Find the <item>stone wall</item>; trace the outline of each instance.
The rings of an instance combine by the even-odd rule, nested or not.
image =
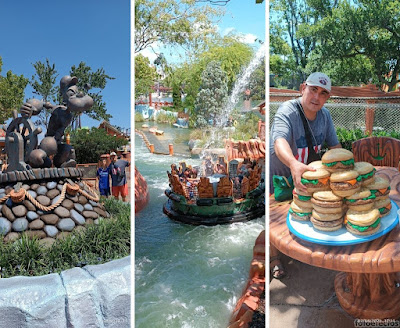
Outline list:
[[[130,327],[130,300],[131,296],[130,265],[130,256],[99,265],[91,265],[81,268],[74,268],[64,271],[60,274],[52,274],[35,277],[24,277],[20,276],[0,279],[0,328],[81,328],[92,327],[121,328]]]
[[[108,219],[109,215],[102,204],[91,199],[98,200],[97,196],[90,191],[80,179],[81,171],[77,169],[37,169],[26,171],[17,171],[1,174],[0,193],[0,234],[5,236],[5,241],[15,240],[24,232],[31,236],[35,236],[48,244],[76,229],[85,229],[85,225],[96,222],[101,217]],[[73,184],[79,191],[73,195],[69,192],[66,184]],[[17,180],[11,181],[16,174]],[[23,197],[14,197],[20,193]],[[35,178],[30,179],[30,173]],[[21,185],[17,188],[17,181]]]

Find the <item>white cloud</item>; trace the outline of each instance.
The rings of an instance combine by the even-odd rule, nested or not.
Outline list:
[[[258,38],[256,35],[249,33],[247,34],[239,34],[239,39],[244,43],[250,44],[254,44]]]
[[[157,55],[151,48],[147,48],[143,50],[136,54],[134,55],[140,54],[144,56],[145,57],[149,58],[150,62],[152,64],[157,57]],[[156,52],[158,50],[154,47],[153,47]]]
[[[236,29],[233,27],[227,27],[229,28],[225,28],[222,32],[222,34],[221,32],[222,36],[225,36],[235,31]]]

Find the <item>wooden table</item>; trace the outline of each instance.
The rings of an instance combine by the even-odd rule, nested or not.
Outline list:
[[[289,231],[286,222],[289,205],[276,206],[278,202],[270,198],[270,241],[278,250],[292,258],[307,264],[341,272],[337,274],[334,282],[336,294],[339,302],[343,309],[355,318],[376,319],[396,319],[400,317],[400,288],[396,288],[396,272],[400,272],[400,229],[399,225],[387,234],[370,242],[347,246],[327,246],[308,242],[297,237]],[[390,198],[400,206],[400,174],[397,168],[387,167],[377,167],[376,175],[387,177],[391,184]]]

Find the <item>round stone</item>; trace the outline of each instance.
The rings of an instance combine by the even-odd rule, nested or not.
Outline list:
[[[85,218],[97,219],[99,215],[96,212],[92,211],[83,211],[83,213],[82,213]]]
[[[93,206],[90,204],[88,203],[84,205],[84,210],[92,211],[93,210]]]
[[[44,230],[48,237],[55,237],[58,233],[59,231],[55,226],[51,225],[46,225],[44,228]]]
[[[46,206],[50,205],[51,204],[51,200],[46,196],[42,195],[39,195],[36,199],[41,205]]]
[[[107,218],[109,216],[107,212],[97,207],[96,208],[95,206],[94,211],[100,215],[98,216],[104,217],[102,218]]]
[[[11,230],[11,222],[5,218],[4,217],[0,217],[0,234],[4,236],[8,234]]]
[[[70,217],[70,211],[65,208],[61,206],[57,207],[54,211],[55,214],[62,218],[65,218]]]
[[[28,229],[36,230],[43,229],[44,225],[44,222],[42,220],[38,219],[35,220],[29,223],[28,227],[30,228]]]
[[[70,210],[74,207],[74,203],[70,200],[68,199],[64,199],[64,201],[60,204],[64,207],[69,210]]]
[[[12,224],[12,229],[17,232],[21,232],[26,230],[28,227],[28,220],[25,218],[17,218]]]
[[[75,202],[74,207],[78,212],[82,213],[84,209],[83,205],[79,204],[80,203],[76,203]]]
[[[56,189],[53,189],[49,190],[46,194],[46,196],[50,198],[51,199],[55,198],[56,196],[60,195],[60,191]]]
[[[17,240],[20,236],[20,234],[16,232],[10,232],[4,239],[5,242],[11,242]]]
[[[59,217],[55,214],[46,214],[41,216],[41,220],[43,220],[46,224],[51,225],[56,225],[59,220]]]
[[[57,227],[62,231],[72,231],[75,226],[75,222],[70,218],[65,218],[67,219],[62,219],[58,222]]]
[[[39,218],[39,216],[36,212],[32,211],[28,211],[26,215],[26,216],[28,220],[29,221],[31,222]]]
[[[45,238],[46,237],[46,233],[42,230],[29,230],[24,233],[28,234],[26,235],[31,238],[36,237],[39,239]]]
[[[61,239],[61,240],[66,238],[66,237],[70,235],[70,232],[66,231],[64,231],[60,232],[57,236],[57,239]]]
[[[39,242],[42,246],[47,247],[51,247],[56,240],[54,238],[46,237],[42,239]]]
[[[35,184],[37,183],[33,184],[32,184],[30,189],[35,190],[38,188],[39,188],[39,184]]]
[[[56,188],[57,184],[56,182],[52,181],[50,183],[49,181],[46,185],[47,189],[50,189],[48,190]]]
[[[39,195],[45,195],[47,192],[48,191],[46,187],[44,186],[40,186],[36,189],[36,193]]]
[[[31,189],[26,192],[31,195],[35,200],[37,196],[37,194],[33,189],[32,191]]]
[[[85,224],[85,218],[75,210],[73,208],[70,213],[71,213],[71,217],[76,223],[81,225]]]
[[[57,186],[57,190],[59,190],[61,192],[63,188],[63,185],[59,184]]]
[[[28,210],[29,211],[36,211],[36,207],[28,200],[26,198],[23,202],[23,203]]]
[[[26,184],[23,184],[22,187],[23,189],[28,190],[30,189],[30,186]]]
[[[51,203],[52,205],[58,202],[61,196],[62,195],[60,195],[56,196],[56,197],[52,199]]]
[[[27,210],[25,206],[23,205],[19,205],[12,208],[12,210],[13,214],[17,217],[22,217],[26,216],[27,212]]]
[[[94,220],[92,219],[87,219],[86,221],[86,225],[91,224],[95,223],[94,222]]]
[[[83,205],[87,203],[88,202],[87,198],[81,195],[80,194],[78,202]]]
[[[74,195],[76,196],[72,196],[68,194],[66,194],[67,198],[74,202],[75,203],[77,203],[79,201],[78,196]]]
[[[10,221],[13,222],[15,220],[15,216],[12,211],[9,207],[4,205],[1,210],[3,215]]]
[[[94,207],[98,207],[99,205],[99,203],[92,200],[89,200],[89,203]]]

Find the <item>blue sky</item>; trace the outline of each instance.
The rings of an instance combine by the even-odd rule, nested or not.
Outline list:
[[[257,38],[265,42],[266,37],[265,34],[266,29],[265,16],[265,1],[261,4],[256,4],[254,0],[230,0],[227,5],[220,7],[225,9],[225,14],[216,24],[221,35],[225,35],[232,31],[238,34],[241,34],[248,43],[257,47],[260,45],[254,41]],[[169,49],[167,50],[163,48],[154,48],[158,52],[163,52],[168,61],[177,62],[182,61],[176,56],[174,57],[169,55]],[[147,49],[141,53],[150,58],[151,62],[157,57],[151,49]],[[214,7],[219,8],[219,5]],[[176,52],[177,48],[173,51]]]
[[[116,78],[109,81],[106,87],[102,92],[103,98],[107,105],[107,111],[113,116],[109,123],[126,129],[130,126],[130,0],[118,0],[114,1],[104,0],[76,0],[62,1],[50,0],[28,1],[14,1],[0,0],[0,29],[2,33],[0,40],[0,53],[3,63],[1,75],[4,76],[8,70],[18,75],[22,74],[30,79],[35,72],[32,64],[38,61],[45,62],[47,57],[51,63],[55,63],[58,74],[57,84],[63,75],[68,75],[72,65],[77,66],[82,60],[94,71],[102,67],[107,74]],[[97,126],[101,123],[83,114],[82,119],[82,126]],[[32,89],[28,87],[24,90],[26,98],[33,98]]]

